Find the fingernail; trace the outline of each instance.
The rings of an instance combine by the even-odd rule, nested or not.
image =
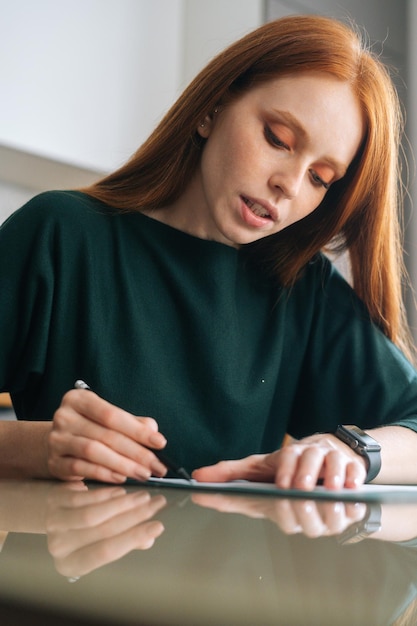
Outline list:
[[[159,433],[154,433],[149,437],[149,441],[151,445],[157,446],[161,446],[166,445],[167,441],[165,437],[160,433],[158,432]]]
[[[112,477],[116,483],[123,483],[127,480],[126,476],[123,475],[115,472],[112,472]]]
[[[140,465],[135,472],[135,477],[139,480],[143,481],[144,480],[148,480],[151,476],[151,471],[141,466]]]
[[[158,520],[154,520],[149,523],[148,528],[150,532],[155,538],[163,533],[165,529],[164,525]]]
[[[167,467],[163,464],[160,462],[154,462],[156,463],[152,463],[152,473],[157,476],[162,477],[163,475],[164,477],[167,472]]]
[[[334,477],[333,475],[333,484],[335,487],[336,488],[340,488],[342,484],[342,480],[340,476],[339,475],[335,475]]]
[[[112,497],[117,498],[125,495],[126,491],[124,487],[113,487],[109,493]],[[126,477],[125,477],[121,475],[117,474],[117,476],[121,477],[121,478],[126,480]],[[113,476],[116,476],[116,474],[113,473]]]
[[[299,485],[308,489],[312,488],[313,486],[313,479],[312,475],[309,474],[305,474],[307,475],[302,476],[299,481],[297,481]]]
[[[277,487],[283,489],[287,489],[290,487],[291,481],[291,477],[288,475],[278,475],[276,478],[275,483]]]

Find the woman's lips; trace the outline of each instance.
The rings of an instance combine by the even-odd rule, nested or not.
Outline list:
[[[251,211],[255,215],[261,218],[276,221],[276,215],[272,211],[269,206],[246,197],[242,195],[242,199],[246,205]]]
[[[255,202],[251,202],[249,199],[245,198],[244,197],[244,201],[247,205],[252,211],[254,213],[260,217],[270,217],[269,212],[260,204]]]
[[[244,222],[251,228],[267,230],[269,231],[277,218],[277,211],[273,215],[269,206],[243,196],[241,196],[242,216]]]

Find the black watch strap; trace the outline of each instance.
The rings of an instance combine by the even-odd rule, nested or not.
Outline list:
[[[381,447],[379,443],[362,430],[356,426],[350,425],[349,426],[339,425],[334,434],[335,436],[346,444],[358,454],[364,457],[367,463],[367,471],[366,482],[372,481],[379,473],[381,466]]]

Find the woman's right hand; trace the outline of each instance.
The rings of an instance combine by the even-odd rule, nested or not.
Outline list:
[[[146,480],[152,475],[163,477],[168,470],[157,458],[149,448],[162,449],[166,444],[166,439],[158,430],[157,422],[149,417],[137,417],[109,403],[91,391],[75,389],[66,393],[54,416],[52,428],[47,440],[47,450],[48,468],[51,476],[63,480],[81,480],[86,478],[106,482],[117,483],[124,482],[128,476],[140,480]]]

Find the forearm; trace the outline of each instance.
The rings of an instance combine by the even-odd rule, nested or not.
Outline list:
[[[373,482],[381,484],[417,484],[417,433],[410,429],[398,426],[388,426],[380,428],[365,431],[381,444],[381,469],[378,475]]]
[[[10,421],[0,421],[0,478],[51,478],[47,464],[47,437],[52,427],[52,422],[35,422],[12,420]]]

